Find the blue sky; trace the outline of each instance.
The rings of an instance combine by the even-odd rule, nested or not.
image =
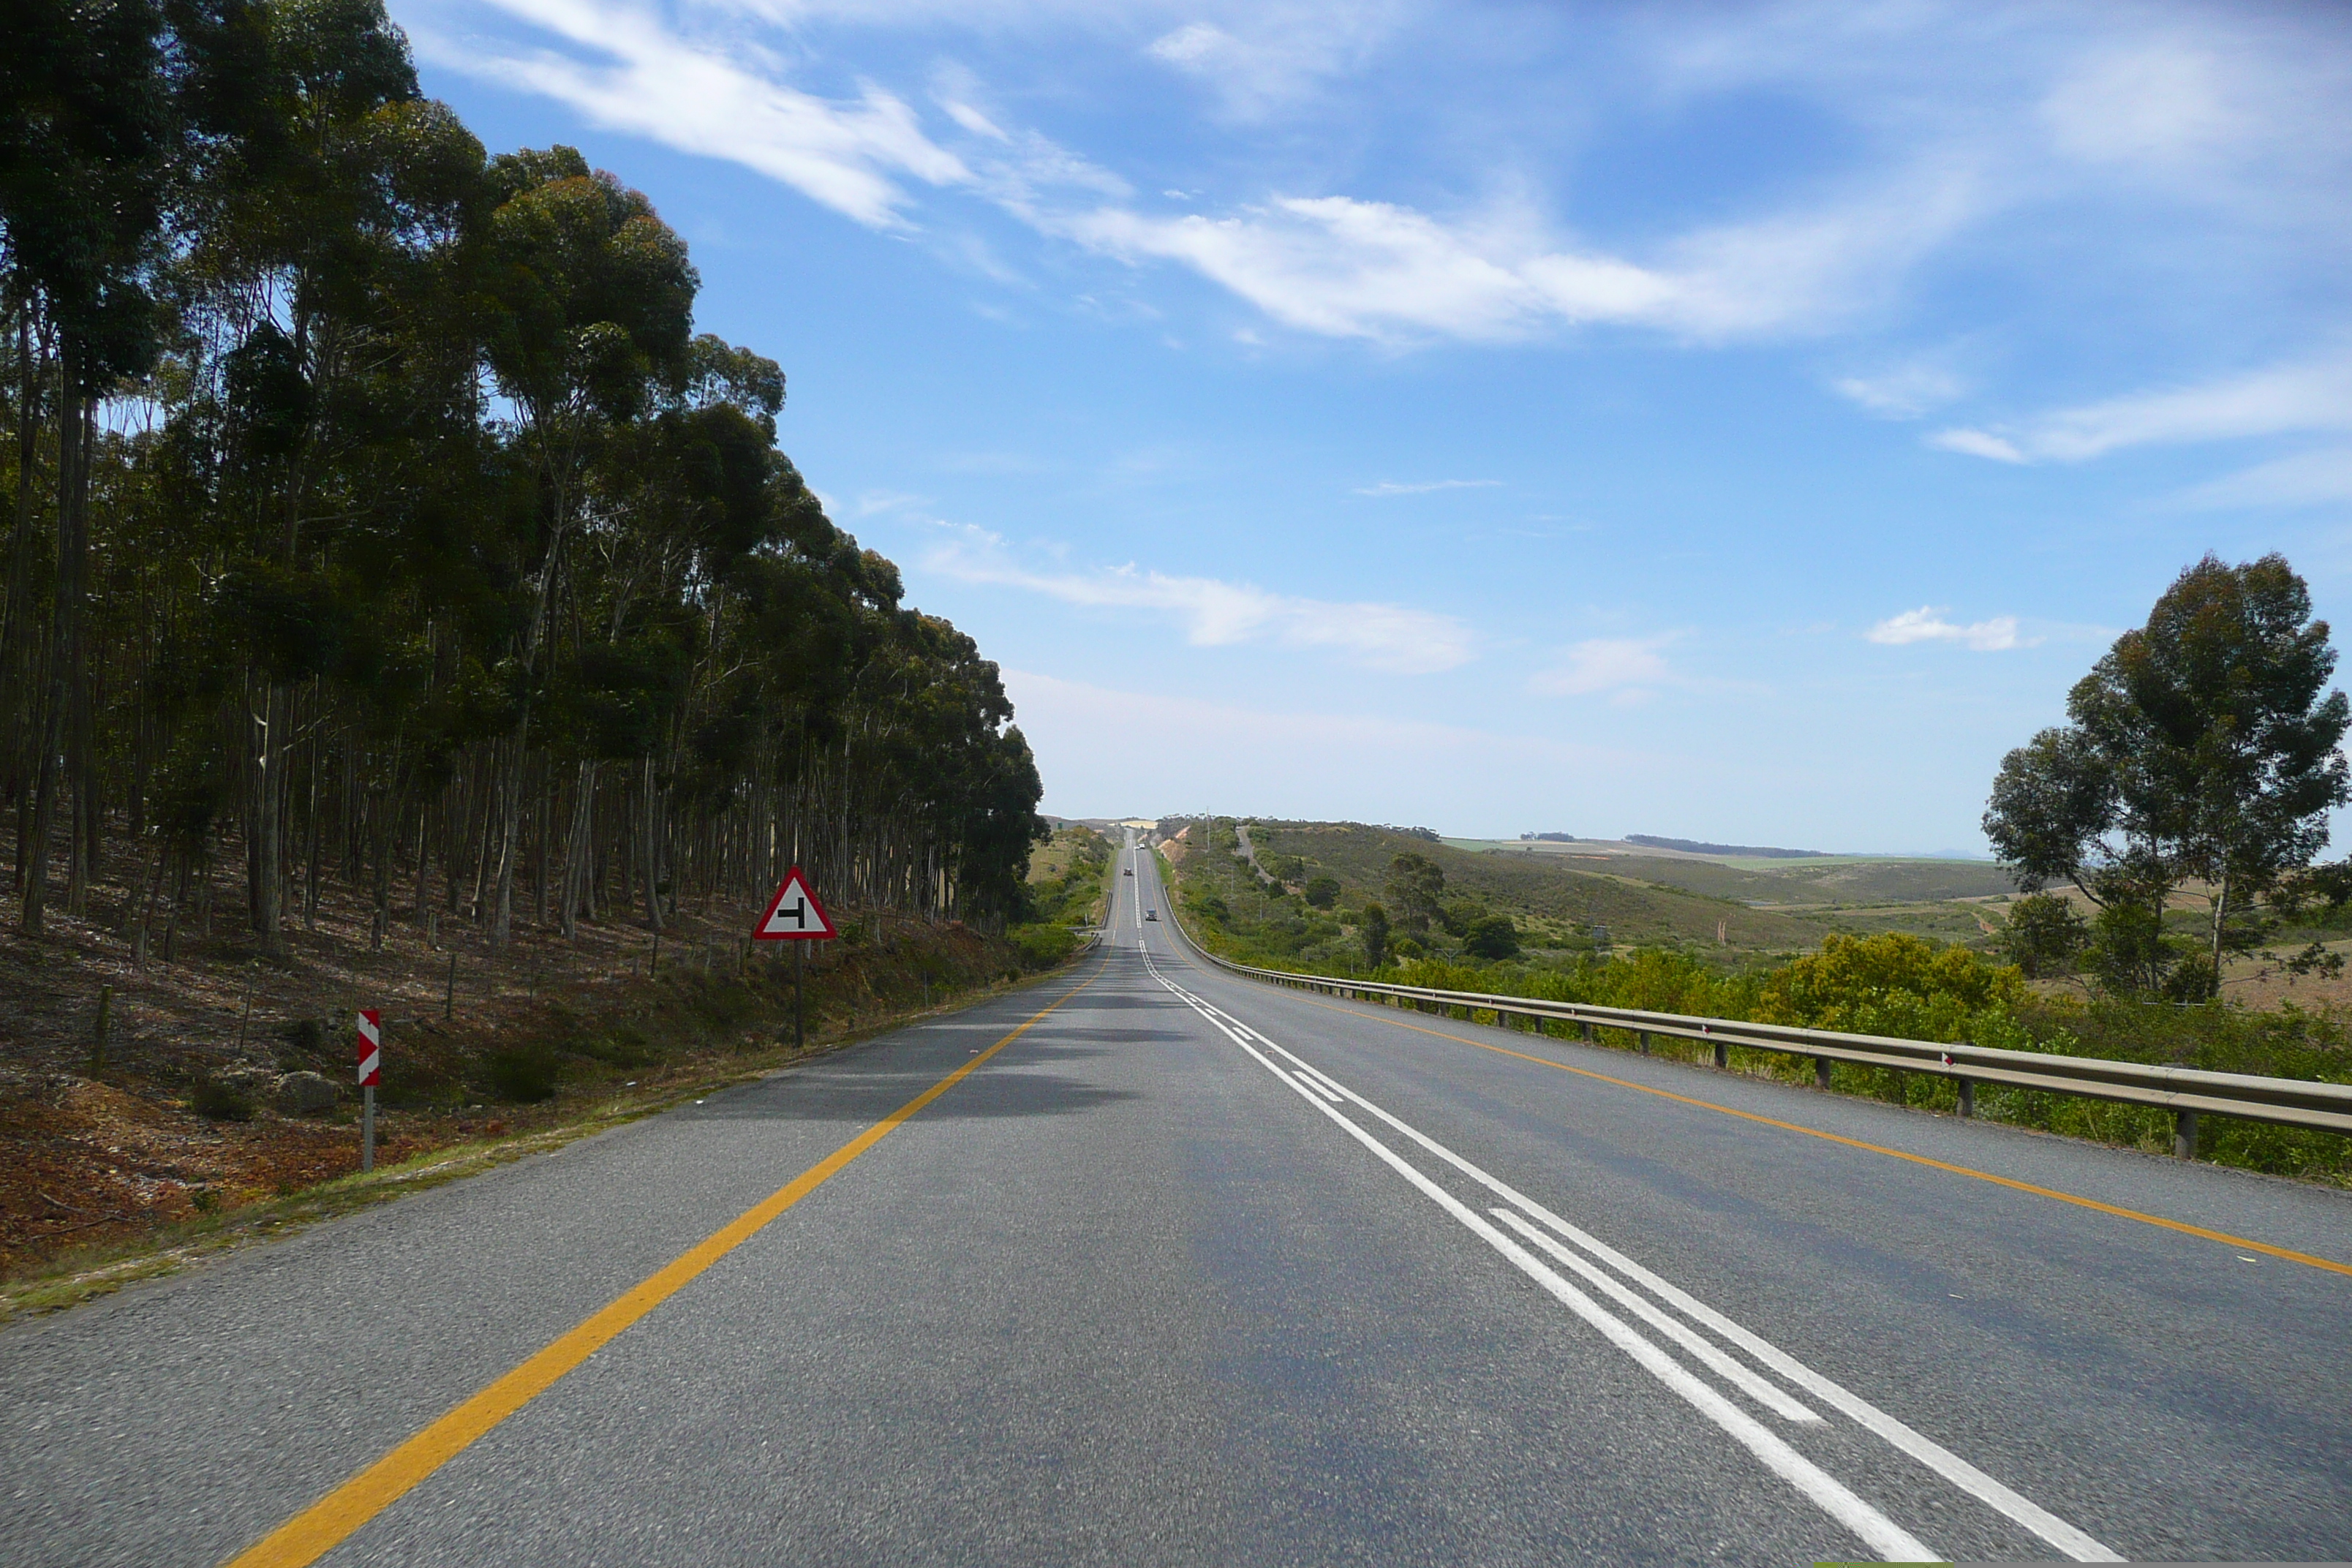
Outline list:
[[[903,564],[912,603],[951,618],[1002,663],[1057,814],[1230,811],[1426,824],[1454,834],[1643,832],[1849,850],[1981,849],[1977,820],[2000,754],[2062,714],[2065,689],[2192,559],[2285,552],[2334,621],[2352,616],[2352,9],[2332,5],[1757,5],[1117,4],[1115,0],[393,0],[426,80],[495,149],[568,142],[646,194],[689,242],[705,281],[698,325],[780,359],[791,381],[781,439],[840,523]]]

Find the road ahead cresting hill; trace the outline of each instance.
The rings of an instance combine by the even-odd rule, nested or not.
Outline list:
[[[1915,1112],[1500,1029],[1271,989],[1211,969],[1181,941],[1153,855],[1120,847],[1103,942],[1035,988],[924,1023],[531,1160],[0,1335],[4,1535],[20,1563],[1219,1563],[2331,1559],[2352,1552],[2341,1359],[2352,1316],[2351,1206],[2336,1192]]]

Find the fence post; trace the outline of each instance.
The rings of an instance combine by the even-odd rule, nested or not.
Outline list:
[[[2197,1111],[2190,1110],[2177,1110],[2174,1141],[2174,1152],[2177,1157],[2193,1161],[2197,1156],[2199,1131]]]

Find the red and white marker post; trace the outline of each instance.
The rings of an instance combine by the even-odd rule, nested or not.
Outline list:
[[[381,1016],[377,1009],[364,1009],[357,1013],[357,1080],[363,1097],[362,1166],[362,1173],[373,1170],[374,1134],[375,1092],[381,1079]]]
[[[794,942],[795,1049],[804,1048],[804,1015],[803,1002],[805,949],[796,944],[812,940],[832,939],[837,934],[808,884],[800,867],[793,866],[752,934],[754,940]]]

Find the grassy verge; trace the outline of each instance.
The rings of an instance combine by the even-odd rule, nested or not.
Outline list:
[[[1895,1037],[2148,1063],[2316,1081],[2352,1082],[2352,1027],[2328,1009],[2256,1011],[2221,1001],[2194,1006],[2108,999],[2082,1004],[2050,997],[1971,1010],[1859,983],[1835,1019],[1773,1018]],[[1224,857],[1213,855],[1197,875],[1189,853],[1179,867],[1160,858],[1189,936],[1207,950],[1234,962],[1321,975],[1733,1019],[1772,1017],[1774,969],[1726,971],[1671,950],[1621,951],[1614,958],[1535,959],[1496,963],[1425,959],[1370,968],[1330,951],[1283,952],[1223,886]],[[1987,1121],[2152,1152],[2170,1152],[2173,1119],[2162,1109],[1986,1084],[1976,1090],[1974,1113]],[[2225,1165],[2352,1188],[2352,1137],[2209,1115],[2200,1119],[2200,1158]],[[1832,1066],[1831,1090],[1923,1110],[1958,1114],[1958,1085],[1937,1075],[1840,1063]],[[1729,1053],[1730,1070],[1793,1086],[1813,1084],[1812,1062],[1801,1056],[1734,1047]],[[1713,1047],[1660,1037],[1652,1052],[1664,1058],[1711,1067]],[[1631,1052],[1640,1048],[1634,1032],[1600,1027],[1590,1043]],[[1491,1021],[1492,1013],[1452,1006],[1442,1014],[1465,1021]],[[1553,1038],[1580,1038],[1575,1026],[1549,1023],[1541,1032]]]

